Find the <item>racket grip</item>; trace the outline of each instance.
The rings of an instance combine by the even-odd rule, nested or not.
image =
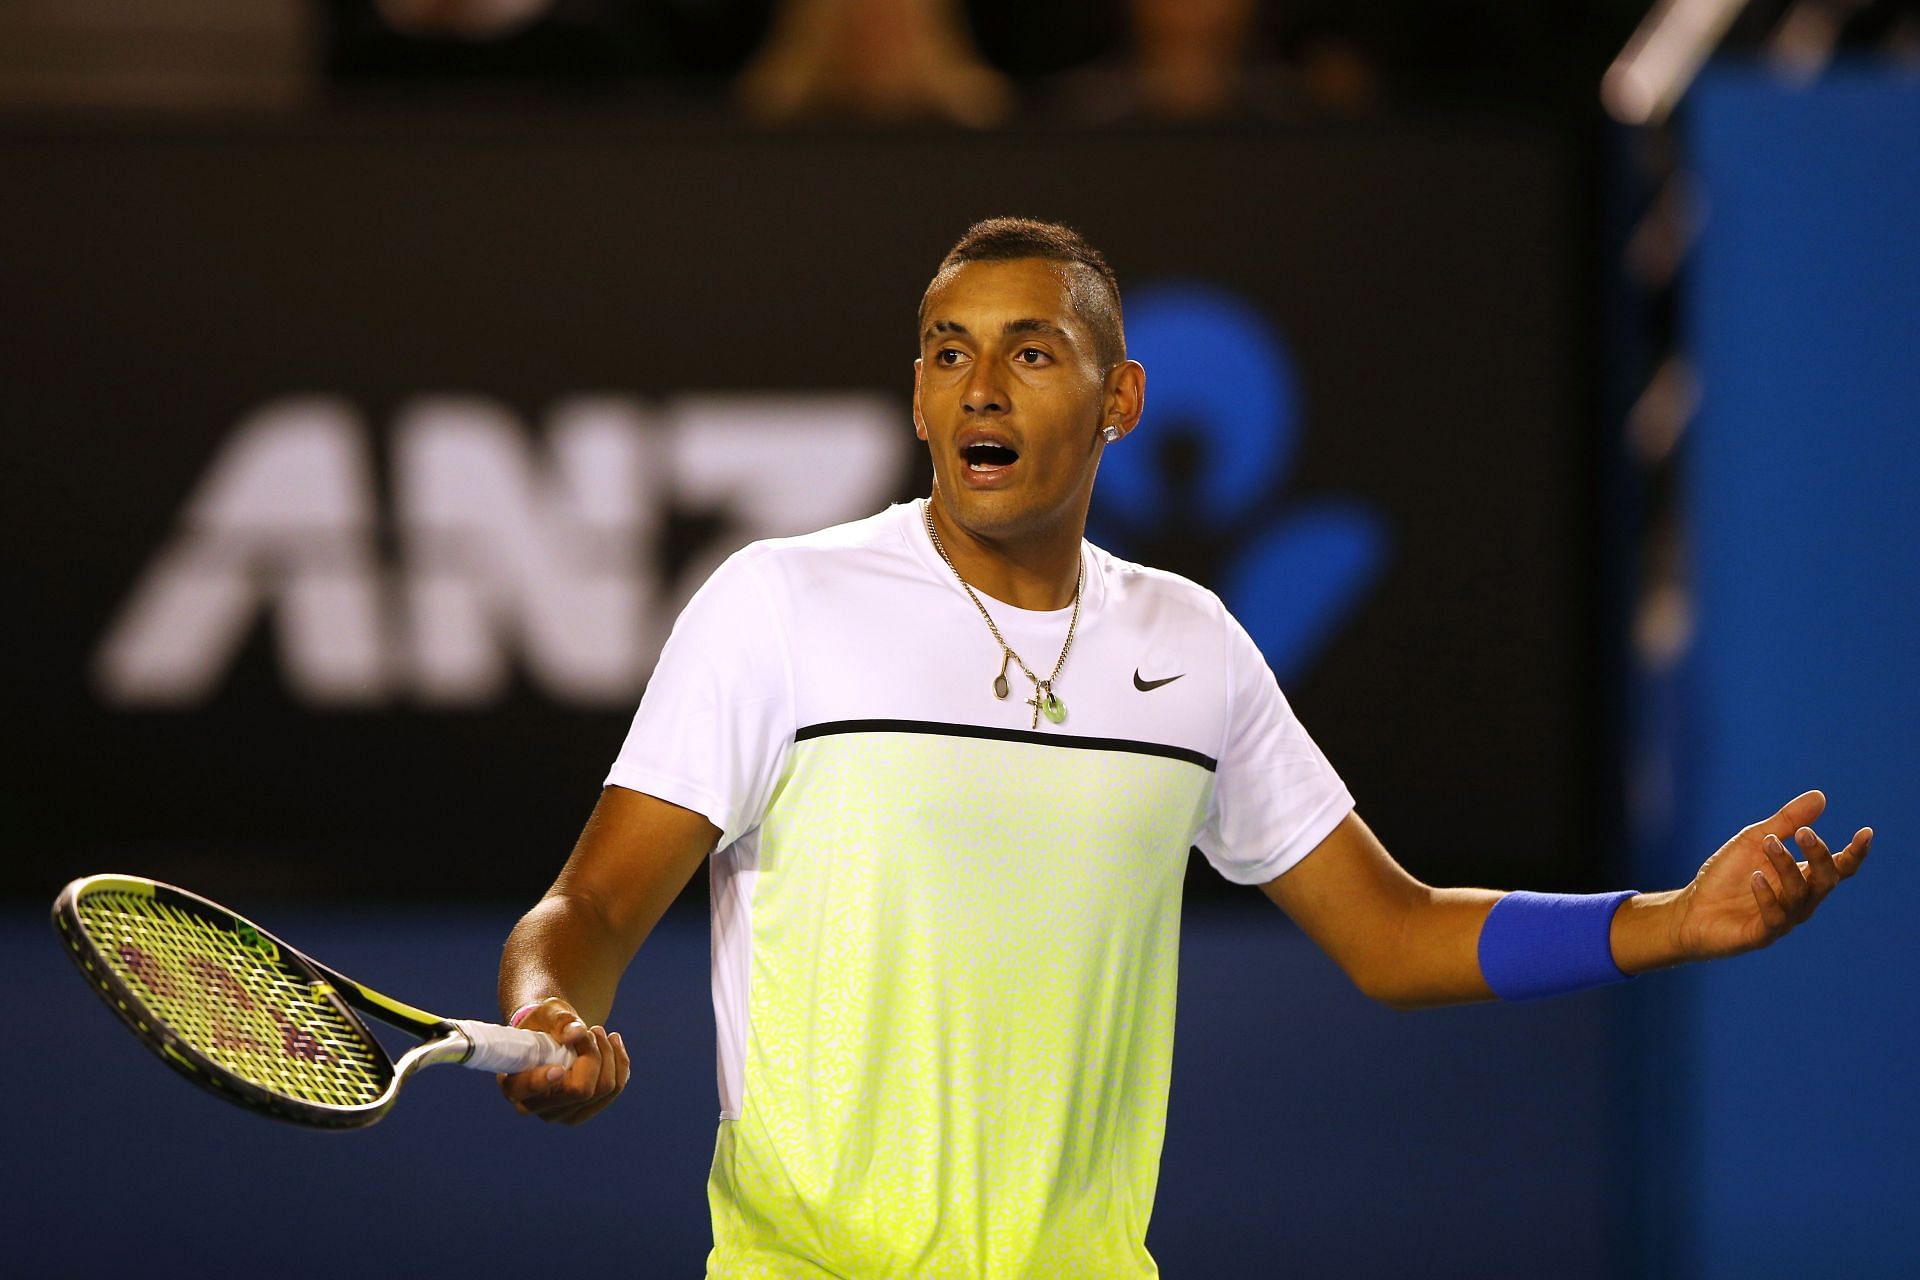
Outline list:
[[[472,1051],[462,1064],[472,1069],[509,1074],[542,1066],[571,1066],[576,1056],[573,1051],[560,1045],[549,1034],[481,1021],[454,1019],[451,1023],[464,1033],[473,1045]]]

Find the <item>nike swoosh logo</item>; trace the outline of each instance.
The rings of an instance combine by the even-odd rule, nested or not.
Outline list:
[[[1137,668],[1133,675],[1133,684],[1136,689],[1143,692],[1151,691],[1181,678],[1185,673],[1154,680],[1143,680]]]

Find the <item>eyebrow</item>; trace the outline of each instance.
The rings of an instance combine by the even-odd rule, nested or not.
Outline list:
[[[1018,334],[1036,334],[1057,337],[1071,342],[1072,334],[1050,321],[1038,318],[1023,318],[1009,321],[1003,326],[1003,337]],[[929,325],[923,335],[923,342],[938,334],[951,334],[966,337],[971,335],[969,330],[957,321],[939,320]]]

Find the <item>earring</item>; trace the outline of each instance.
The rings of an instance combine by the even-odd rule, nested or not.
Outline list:
[[[1117,424],[1109,424],[1103,429],[1102,434],[1105,441],[1110,444],[1115,442],[1121,437],[1121,432]]]

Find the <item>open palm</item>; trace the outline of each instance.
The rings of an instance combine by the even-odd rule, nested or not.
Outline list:
[[[1770,818],[1741,830],[1708,859],[1682,897],[1683,908],[1675,934],[1680,953],[1690,959],[1710,959],[1765,947],[1806,920],[1839,882],[1855,874],[1869,851],[1873,831],[1863,827],[1842,850],[1834,854],[1809,825],[1825,810],[1826,798],[1814,789],[1795,797]],[[1806,861],[1797,861],[1782,842],[1791,836]]]

